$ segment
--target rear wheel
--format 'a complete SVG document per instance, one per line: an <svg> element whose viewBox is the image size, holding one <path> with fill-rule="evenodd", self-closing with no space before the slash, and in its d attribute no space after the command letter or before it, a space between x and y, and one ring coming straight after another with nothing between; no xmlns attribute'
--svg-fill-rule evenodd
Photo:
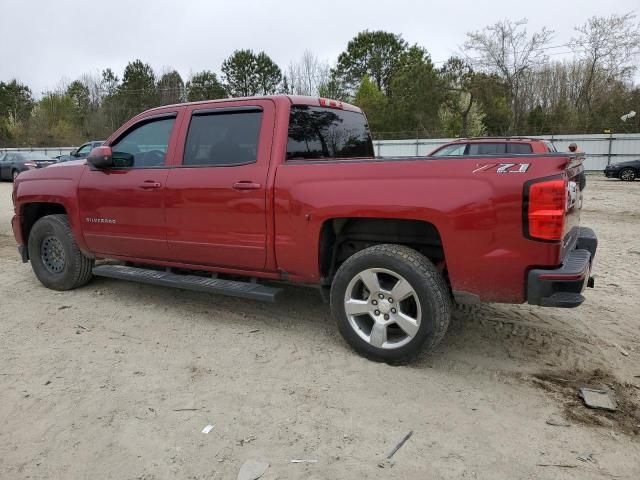
<svg viewBox="0 0 640 480"><path fill-rule="evenodd" d="M331 308L341 333L345 339L356 351L373 360L397 364L407 362L423 350L430 350L438 344L446 332L449 323L451 306L449 292L444 279L428 259L413 249L399 245L384 244L367 248L355 254L343 263L336 274L331 290Z"/></svg>
<svg viewBox="0 0 640 480"><path fill-rule="evenodd" d="M619 176L620 179L624 181L634 181L636 177L636 171L632 168L624 168L624 169L620 171Z"/></svg>
<svg viewBox="0 0 640 480"><path fill-rule="evenodd" d="M46 216L38 220L33 226L29 235L28 244L29 256L34 273L43 285L54 290L70 290L81 286L91 281L94 260L84 256L76 244L67 216L58 214Z"/></svg>

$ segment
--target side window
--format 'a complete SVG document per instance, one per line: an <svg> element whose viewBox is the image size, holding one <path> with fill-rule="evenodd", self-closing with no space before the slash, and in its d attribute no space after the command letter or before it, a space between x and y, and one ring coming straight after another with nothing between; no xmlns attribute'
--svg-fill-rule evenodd
<svg viewBox="0 0 640 480"><path fill-rule="evenodd" d="M362 113L352 111L301 105L294 105L291 109L289 123L288 139L286 159L289 160L347 158L369 158L374 157L373 145L366 118Z"/></svg>
<svg viewBox="0 0 640 480"><path fill-rule="evenodd" d="M469 150L468 155L495 155L506 154L506 143L473 143L469 145Z"/></svg>
<svg viewBox="0 0 640 480"><path fill-rule="evenodd" d="M77 154L77 156L88 156L91 150L91 145L93 145L89 143L84 145L78 149Z"/></svg>
<svg viewBox="0 0 640 480"><path fill-rule="evenodd" d="M432 154L432 156L460 156L464 155L467 144L463 143L455 144L446 146L441 148Z"/></svg>
<svg viewBox="0 0 640 480"><path fill-rule="evenodd" d="M555 146L552 142L548 141L546 141L542 142L546 145L549 152L557 152L557 150Z"/></svg>
<svg viewBox="0 0 640 480"><path fill-rule="evenodd" d="M258 143L262 114L261 110L254 110L230 111L194 113L189 126L184 153L183 166L229 166L255 163L257 159Z"/></svg>
<svg viewBox="0 0 640 480"><path fill-rule="evenodd" d="M507 150L509 154L531 154L532 152L532 148L530 144L520 143L509 143L508 146Z"/></svg>
<svg viewBox="0 0 640 480"><path fill-rule="evenodd" d="M152 120L136 126L122 137L115 143L111 145L113 156L115 166L119 168L138 168L155 167L164 165L167 150L171 132L176 118L164 118L162 119Z"/></svg>

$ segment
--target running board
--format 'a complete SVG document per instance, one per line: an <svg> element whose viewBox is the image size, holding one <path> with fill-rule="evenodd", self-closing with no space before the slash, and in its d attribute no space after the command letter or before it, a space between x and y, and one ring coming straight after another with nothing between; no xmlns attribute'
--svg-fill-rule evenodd
<svg viewBox="0 0 640 480"><path fill-rule="evenodd" d="M155 285L225 295L269 302L275 302L282 289L269 287L255 283L234 281L203 277L195 275L182 275L169 272L119 265L100 265L93 268L94 275Z"/></svg>

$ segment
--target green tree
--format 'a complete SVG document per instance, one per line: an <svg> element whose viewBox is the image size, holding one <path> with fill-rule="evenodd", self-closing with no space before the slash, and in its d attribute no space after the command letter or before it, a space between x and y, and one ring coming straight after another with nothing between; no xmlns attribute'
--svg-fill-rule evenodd
<svg viewBox="0 0 640 480"><path fill-rule="evenodd" d="M511 103L509 99L509 87L496 75L490 75L482 73L478 73L474 75L472 83L472 91L479 104L480 108L484 114L483 122L486 127L488 135L508 135L512 124L512 116Z"/></svg>
<svg viewBox="0 0 640 480"><path fill-rule="evenodd" d="M426 51L420 48L420 52L414 51L411 56L411 61L406 63L394 76L391 83L393 94L389 101L389 121L395 131L400 131L433 134L439 134L441 126L438 112L446 97L444 83L434 66Z"/></svg>
<svg viewBox="0 0 640 480"><path fill-rule="evenodd" d="M281 70L265 52L260 52L256 57L256 65L257 69L256 72L258 79L259 90L262 95L271 95L276 93L282 80L282 74Z"/></svg>
<svg viewBox="0 0 640 480"><path fill-rule="evenodd" d="M18 82L15 79L8 83L0 82L0 145L6 146L13 144L21 143L30 117L35 104L29 87Z"/></svg>
<svg viewBox="0 0 640 480"><path fill-rule="evenodd" d="M219 81L216 74L207 70L194 74L186 84L187 98L188 101L198 101L225 98L226 94L225 89Z"/></svg>
<svg viewBox="0 0 640 480"><path fill-rule="evenodd" d="M227 92L231 97L235 97L254 96L259 92L260 86L258 75L256 74L257 68L257 60L255 54L250 50L236 50L231 56L224 61L221 68L224 85Z"/></svg>
<svg viewBox="0 0 640 480"><path fill-rule="evenodd" d="M379 90L376 84L365 75L362 80L355 95L354 101L355 105L359 106L365 113L371 130L375 134L384 130L386 121L385 114L386 116L387 99L385 95Z"/></svg>
<svg viewBox="0 0 640 480"><path fill-rule="evenodd" d="M168 105L183 102L185 97L185 86L181 76L176 70L171 70L162 74L157 84L157 88L158 100L160 105Z"/></svg>
<svg viewBox="0 0 640 480"><path fill-rule="evenodd" d="M119 87L117 96L120 104L125 108L128 118L147 109L157 105L157 97L155 77L153 70L150 65L144 63L140 60L135 60L127 65L124 71L122 82Z"/></svg>
<svg viewBox="0 0 640 480"><path fill-rule="evenodd" d="M41 100L37 103L29 130L29 143L34 146L69 145L77 145L83 141L84 137L76 119L77 112L75 103L73 98L65 92L46 92Z"/></svg>
<svg viewBox="0 0 640 480"><path fill-rule="evenodd" d="M365 31L360 33L349 42L345 51L339 55L337 65L333 73L349 88L354 91L362 78L366 75L375 83L379 90L386 94L390 94L390 87L392 78L397 71L401 63L401 56L408 48L407 42L399 35L381 31Z"/></svg>
<svg viewBox="0 0 640 480"><path fill-rule="evenodd" d="M79 80L76 80L69 85L66 91L66 95L72 100L75 112L74 121L75 124L82 129L83 133L87 133L86 125L90 112L91 106L91 102L89 88Z"/></svg>
<svg viewBox="0 0 640 480"><path fill-rule="evenodd" d="M280 69L265 52L261 52L256 55L252 50L237 50L222 63L222 76L225 88L228 94L233 97L254 96L259 94L266 95L273 94L277 92L282 80L282 74Z"/></svg>

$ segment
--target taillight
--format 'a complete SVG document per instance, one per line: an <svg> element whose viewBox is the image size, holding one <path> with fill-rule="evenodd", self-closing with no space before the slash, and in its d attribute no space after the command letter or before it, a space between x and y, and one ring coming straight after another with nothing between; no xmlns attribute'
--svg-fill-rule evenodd
<svg viewBox="0 0 640 480"><path fill-rule="evenodd" d="M567 201L567 182L563 179L552 179L533 183L529 185L528 196L527 216L528 226L528 233L531 238L550 241L557 241L562 240L563 236Z"/></svg>

